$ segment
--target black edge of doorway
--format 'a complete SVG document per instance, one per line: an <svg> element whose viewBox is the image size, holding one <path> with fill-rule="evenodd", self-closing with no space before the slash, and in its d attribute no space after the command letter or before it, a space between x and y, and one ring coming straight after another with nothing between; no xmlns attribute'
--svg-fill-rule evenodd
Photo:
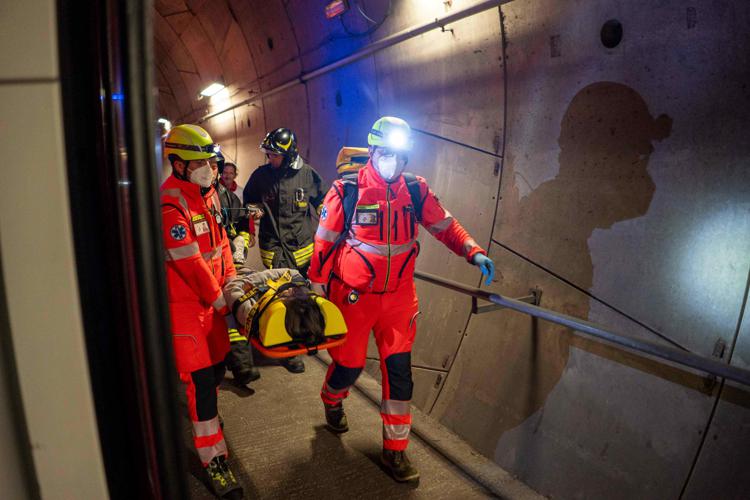
<svg viewBox="0 0 750 500"><path fill-rule="evenodd" d="M59 0L57 6L59 51L66 154L77 271L91 381L103 458L111 498L187 498L185 454L178 412L175 374L171 349L158 210L158 188L150 135L151 113L150 36L150 2Z"/></svg>

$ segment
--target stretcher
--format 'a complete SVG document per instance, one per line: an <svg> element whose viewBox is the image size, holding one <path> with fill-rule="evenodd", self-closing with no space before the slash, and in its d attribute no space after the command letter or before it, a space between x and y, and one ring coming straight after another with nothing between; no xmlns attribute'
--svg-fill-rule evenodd
<svg viewBox="0 0 750 500"><path fill-rule="evenodd" d="M263 355L270 358L286 358L304 354L314 354L321 350L329 349L343 344L346 339L347 327L342 314L336 305L324 298L313 294L315 302L319 308L325 324L322 341L310 342L304 342L293 339L287 331L285 326L286 314L286 307L282 301L272 299L277 294L267 293L256 305L256 312L259 316L258 320L252 322L244 329L251 344ZM283 289L271 281L272 286L270 292Z"/></svg>

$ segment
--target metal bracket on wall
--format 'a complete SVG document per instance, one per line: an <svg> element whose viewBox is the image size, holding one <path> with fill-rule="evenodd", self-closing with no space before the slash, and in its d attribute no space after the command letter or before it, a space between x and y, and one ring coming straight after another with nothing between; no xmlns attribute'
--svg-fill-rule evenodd
<svg viewBox="0 0 750 500"><path fill-rule="evenodd" d="M479 314L491 312L507 308L507 307L495 304L479 306L477 297L472 297L472 314ZM539 288L533 288L529 290L529 295L513 299L515 300L531 304L537 306L539 306L541 302L542 290Z"/></svg>
<svg viewBox="0 0 750 500"><path fill-rule="evenodd" d="M716 342L711 356L719 359L723 359L726 348L726 343L723 339L719 338ZM711 392L716 385L717 379L716 375L710 374L704 379L704 387L707 392Z"/></svg>

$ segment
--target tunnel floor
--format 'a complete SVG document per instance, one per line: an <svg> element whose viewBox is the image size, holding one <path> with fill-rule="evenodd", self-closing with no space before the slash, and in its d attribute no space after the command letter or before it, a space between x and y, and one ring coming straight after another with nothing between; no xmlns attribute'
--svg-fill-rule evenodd
<svg viewBox="0 0 750 500"><path fill-rule="evenodd" d="M377 407L355 388L345 403L350 429L347 433L337 436L326 430L319 392L326 369L322 361L307 357L305 374L292 374L271 360L259 367L262 376L247 389L238 387L231 380L229 371L219 391L219 410L225 422L225 432L235 473L245 488L245 498L273 499L302 498L457 498L466 499L495 497L489 491L474 481L418 437L413 436L409 448L409 457L421 474L420 485L400 484L392 480L380 466L379 459L381 448L381 421ZM189 450L189 489L193 499L215 499L204 484L201 466L192 448L189 422L184 418L185 440Z"/></svg>

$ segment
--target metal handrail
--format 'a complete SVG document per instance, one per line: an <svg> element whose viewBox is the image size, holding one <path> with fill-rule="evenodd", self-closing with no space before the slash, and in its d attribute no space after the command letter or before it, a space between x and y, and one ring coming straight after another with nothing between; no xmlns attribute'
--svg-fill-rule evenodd
<svg viewBox="0 0 750 500"><path fill-rule="evenodd" d="M695 354L641 339L637 339L621 334L612 332L597 324L547 309L515 299L508 298L503 296L426 273L415 272L416 277L425 281L510 309L568 327L577 331L624 347L706 372L710 374L728 379L750 386L750 371Z"/></svg>

